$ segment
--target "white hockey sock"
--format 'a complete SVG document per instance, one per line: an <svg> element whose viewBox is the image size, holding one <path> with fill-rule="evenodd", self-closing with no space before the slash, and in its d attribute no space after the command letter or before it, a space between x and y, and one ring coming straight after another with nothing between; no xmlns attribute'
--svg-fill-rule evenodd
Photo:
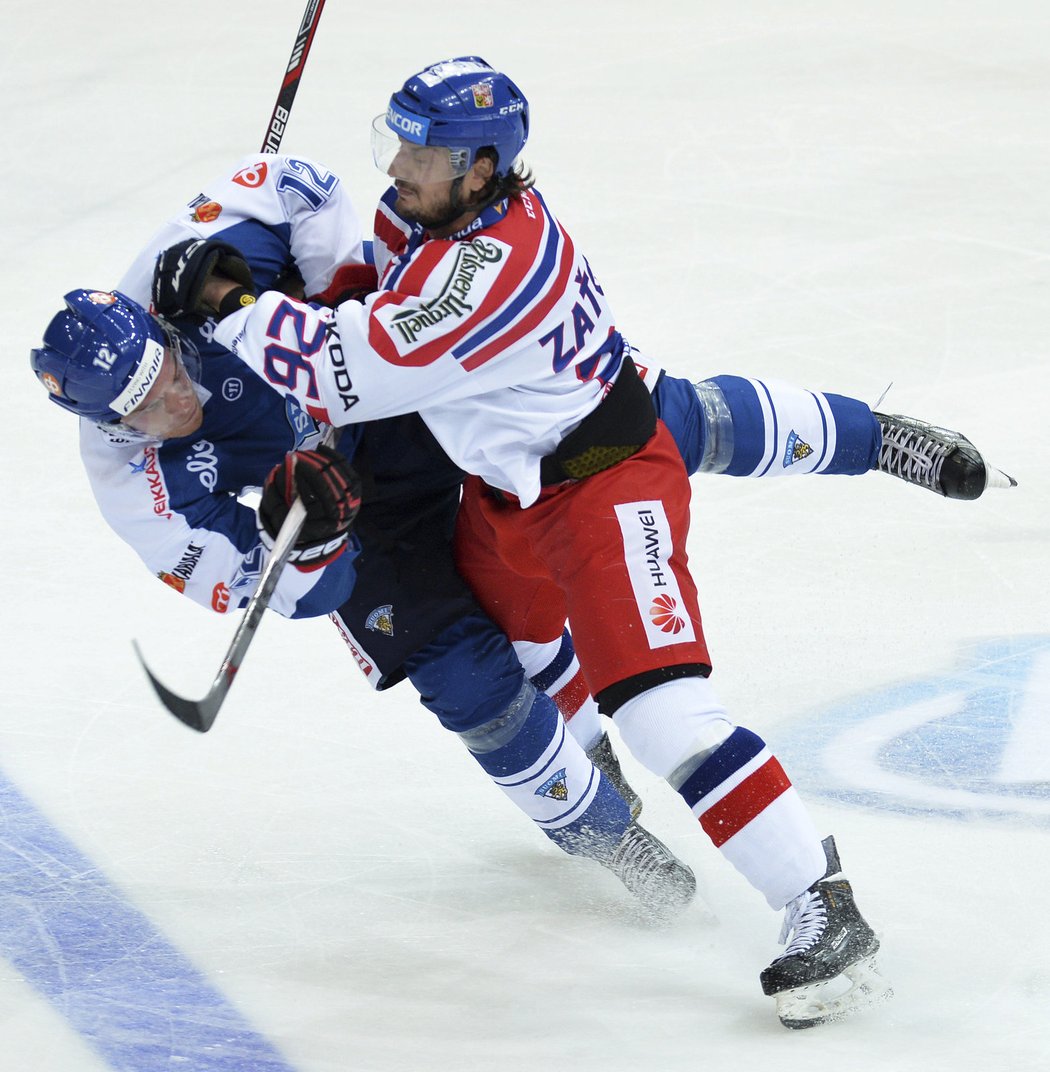
<svg viewBox="0 0 1050 1072"><path fill-rule="evenodd" d="M716 748L732 733L734 727L716 696L707 678L690 677L675 680L655 687L627 701L615 712L613 719L626 746L643 765L662 778L669 779L681 765Z"/></svg>
<svg viewBox="0 0 1050 1072"><path fill-rule="evenodd" d="M546 643L513 640L513 647L529 678L535 686L551 696L562 715L571 733L585 751L596 745L602 733L601 718L596 701L589 694L568 630L561 637Z"/></svg>
<svg viewBox="0 0 1050 1072"><path fill-rule="evenodd" d="M614 717L624 742L645 766L671 782L698 820L712 842L774 909L781 908L822 876L827 865L820 838L802 802L776 758L757 734L731 723L706 678L686 678L659 686L623 705Z"/></svg>

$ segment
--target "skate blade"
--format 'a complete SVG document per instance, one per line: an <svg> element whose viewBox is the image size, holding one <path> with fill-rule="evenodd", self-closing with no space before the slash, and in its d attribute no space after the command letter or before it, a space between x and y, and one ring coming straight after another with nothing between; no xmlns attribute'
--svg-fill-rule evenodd
<svg viewBox="0 0 1050 1072"><path fill-rule="evenodd" d="M1017 486L1017 481L1007 474L991 466L986 464L986 477L985 490L993 488L1008 488Z"/></svg>
<svg viewBox="0 0 1050 1072"><path fill-rule="evenodd" d="M781 992L775 998L778 1017L783 1025L792 1029L803 1029L845 1019L859 1012L890 999L893 995L892 987L879 975L874 954L846 968L842 974L831 979Z"/></svg>

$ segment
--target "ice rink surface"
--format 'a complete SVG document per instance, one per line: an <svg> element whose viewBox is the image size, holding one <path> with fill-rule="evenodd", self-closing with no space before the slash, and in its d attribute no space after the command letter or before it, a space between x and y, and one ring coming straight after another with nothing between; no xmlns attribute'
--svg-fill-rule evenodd
<svg viewBox="0 0 1050 1072"><path fill-rule="evenodd" d="M897 998L851 1022L795 1034L780 1027L756 977L775 952L779 920L715 853L672 792L625 758L651 827L698 871L704 901L661 930L644 924L617 881L596 865L561 856L513 810L403 686L371 695L330 623L266 620L214 730L203 738L179 726L156 702L131 650L134 637L173 688L200 695L214 675L235 623L193 607L151 577L99 519L80 467L73 420L49 404L27 368L27 354L69 288L111 287L154 226L260 143L302 9L279 1L54 3L3 6L0 69L7 104L2 322L8 437L2 464L3 696L0 706L0 1053L11 1072L368 1072L569 1069L996 1072L1050 1068L1050 614L1047 414L1050 403L1050 9L1036 0L714 2L444 5L328 3L283 147L329 164L356 193L365 219L385 183L370 163L369 123L404 76L437 59L473 51L510 72L531 99L534 132L526 154L549 201L588 255L629 338L674 371L696 378L726 372L776 377L873 401L893 382L885 407L960 428L1020 485L973 503L948 502L884 476L752 482L695 479L691 548L721 695L735 718L767 736L841 852L862 908L883 936L882 965Z"/></svg>

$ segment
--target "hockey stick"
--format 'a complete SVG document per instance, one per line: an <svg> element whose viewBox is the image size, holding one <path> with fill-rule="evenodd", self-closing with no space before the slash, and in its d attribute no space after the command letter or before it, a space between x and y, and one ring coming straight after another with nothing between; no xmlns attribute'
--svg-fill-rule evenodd
<svg viewBox="0 0 1050 1072"><path fill-rule="evenodd" d="M283 135L324 6L326 0L307 0L306 8L295 41L262 147L263 152L278 152Z"/></svg>
<svg viewBox="0 0 1050 1072"><path fill-rule="evenodd" d="M307 507L296 497L291 506L261 573L258 587L250 599L217 674L207 693L199 700L186 699L167 688L150 670L136 641L132 643L143 669L165 707L184 724L201 733L207 732L214 722L252 641L305 521ZM320 441L331 447L336 439L336 429L329 427Z"/></svg>
<svg viewBox="0 0 1050 1072"><path fill-rule="evenodd" d="M199 700L189 700L168 689L150 670L137 643L133 641L135 652L157 695L168 710L187 726L202 733L207 732L214 722L254 636L305 521L306 507L297 498L292 504L262 571L258 587L250 599L218 672L208 692ZM270 121L261 152L278 151L324 5L325 0L308 0ZM337 435L330 427L321 441L332 446Z"/></svg>
<svg viewBox="0 0 1050 1072"><path fill-rule="evenodd" d="M211 728L244 658L305 520L306 510L300 499L296 499L290 508L262 572L259 585L249 602L214 681L206 694L199 700L192 700L179 696L160 682L147 665L137 642L133 641L135 652L155 691L168 710L187 726L204 734Z"/></svg>

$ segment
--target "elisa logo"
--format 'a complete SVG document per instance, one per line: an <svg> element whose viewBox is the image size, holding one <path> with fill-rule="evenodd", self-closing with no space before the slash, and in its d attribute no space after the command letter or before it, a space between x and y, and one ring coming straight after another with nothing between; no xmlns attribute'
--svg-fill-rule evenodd
<svg viewBox="0 0 1050 1072"><path fill-rule="evenodd" d="M662 632L676 634L681 632L685 627L686 623L683 617L679 614L677 601L671 596L664 594L655 597L649 610L649 615L653 622Z"/></svg>
<svg viewBox="0 0 1050 1072"><path fill-rule="evenodd" d="M814 718L795 724L777 743L777 751L802 791L852 805L969 822L976 816L1050 825L1050 721L1044 715L1050 703L1050 635L1008 637L981 642L963 653L958 669L937 676L923 677L843 700Z"/></svg>

